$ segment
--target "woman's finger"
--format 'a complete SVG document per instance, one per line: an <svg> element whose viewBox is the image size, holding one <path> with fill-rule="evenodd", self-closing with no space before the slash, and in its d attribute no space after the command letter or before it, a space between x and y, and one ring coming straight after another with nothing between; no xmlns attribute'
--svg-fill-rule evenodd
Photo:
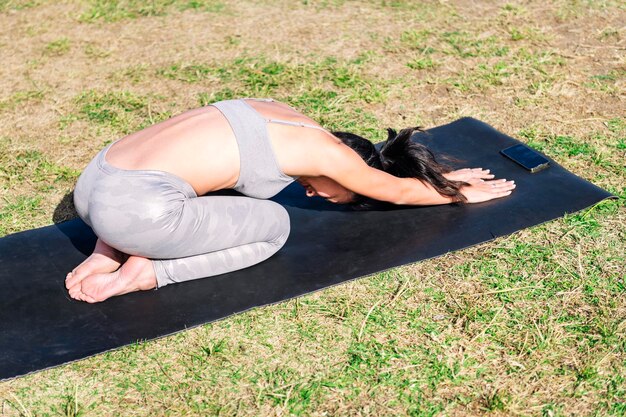
<svg viewBox="0 0 626 417"><path fill-rule="evenodd" d="M489 179L494 178L494 175L490 173L490 169L475 168L473 168L469 170L469 174L473 177L471 178Z"/></svg>
<svg viewBox="0 0 626 417"><path fill-rule="evenodd" d="M487 181L486 183L494 184L498 184L507 182L507 180L505 179L496 179L498 180Z"/></svg>
<svg viewBox="0 0 626 417"><path fill-rule="evenodd" d="M515 188L515 184L513 180L509 181L502 179L498 179L500 180L485 181L477 185L490 192L499 192L503 190L507 190Z"/></svg>
<svg viewBox="0 0 626 417"><path fill-rule="evenodd" d="M495 191L500 192L502 191L511 190L516 187L515 183L513 181L509 181L507 182L498 184L494 184L494 186L493 187Z"/></svg>

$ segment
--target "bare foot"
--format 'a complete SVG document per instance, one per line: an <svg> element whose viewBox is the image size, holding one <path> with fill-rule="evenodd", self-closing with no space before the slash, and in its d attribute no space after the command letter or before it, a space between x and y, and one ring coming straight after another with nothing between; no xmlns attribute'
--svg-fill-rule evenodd
<svg viewBox="0 0 626 417"><path fill-rule="evenodd" d="M96 273L101 273L112 272L118 269L122 263L129 259L127 255L111 247L98 238L94 252L84 261L66 276L65 285L68 290L80 283L85 278L89 275Z"/></svg>
<svg viewBox="0 0 626 417"><path fill-rule="evenodd" d="M120 295L136 291L153 289L157 286L156 275L151 260L142 257L134 256L130 256L126 262L117 271L110 273L98 273L92 274L83 279L79 284L70 289L69 293L72 298L92 303L103 301L113 296Z"/></svg>

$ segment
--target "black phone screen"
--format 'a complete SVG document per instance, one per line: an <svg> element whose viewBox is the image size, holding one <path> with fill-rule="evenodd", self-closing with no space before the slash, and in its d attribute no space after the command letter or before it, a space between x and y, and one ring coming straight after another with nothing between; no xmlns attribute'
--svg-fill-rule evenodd
<svg viewBox="0 0 626 417"><path fill-rule="evenodd" d="M533 150L521 144L518 144L502 150L500 152L505 156L512 160L533 173L548 167L549 161L544 157Z"/></svg>

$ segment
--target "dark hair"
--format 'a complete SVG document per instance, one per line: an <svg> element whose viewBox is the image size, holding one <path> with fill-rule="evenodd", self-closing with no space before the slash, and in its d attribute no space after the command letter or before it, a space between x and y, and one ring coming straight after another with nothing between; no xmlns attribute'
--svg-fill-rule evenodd
<svg viewBox="0 0 626 417"><path fill-rule="evenodd" d="M430 150L424 145L411 141L411 137L415 132L422 131L418 126L413 128L402 129L398 134L394 129L388 128L388 139L378 151L372 142L360 136L347 132L331 132L345 144L357 152L368 165L374 168L382 170L394 176L405 178L411 177L424 181L433 187L443 196L453 197L460 202L466 202L466 198L458 189L466 183L446 179L443 174L452 171L448 167L438 162ZM362 195L357 194L355 200L348 205L355 210L364 210L387 209L394 207L392 203L378 201Z"/></svg>

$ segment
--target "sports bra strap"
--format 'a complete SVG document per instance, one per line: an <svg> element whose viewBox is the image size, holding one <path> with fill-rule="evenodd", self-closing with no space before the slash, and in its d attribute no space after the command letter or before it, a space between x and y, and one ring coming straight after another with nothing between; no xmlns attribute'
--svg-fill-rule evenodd
<svg viewBox="0 0 626 417"><path fill-rule="evenodd" d="M247 100L263 102L275 102L275 100L271 98L253 98L245 97L247 98L242 98L239 100Z"/></svg>
<svg viewBox="0 0 626 417"><path fill-rule="evenodd" d="M274 123L293 126L312 128L324 131L327 130L322 127L310 124L279 119L268 119L264 118L265 121L269 123ZM275 100L268 98L244 98L240 100L245 101L247 100L263 102L275 102ZM293 109L290 105L289 107Z"/></svg>
<svg viewBox="0 0 626 417"><path fill-rule="evenodd" d="M264 119L269 123L274 123L288 125L295 126L312 128L324 131L326 131L325 129L319 126L314 125L300 122L296 122L292 121L277 119Z"/></svg>

